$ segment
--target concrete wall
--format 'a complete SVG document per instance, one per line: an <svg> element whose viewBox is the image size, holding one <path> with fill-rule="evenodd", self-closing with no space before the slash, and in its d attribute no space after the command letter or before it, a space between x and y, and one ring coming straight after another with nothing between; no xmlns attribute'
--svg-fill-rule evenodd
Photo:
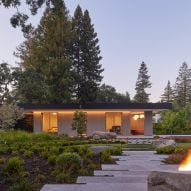
<svg viewBox="0 0 191 191"><path fill-rule="evenodd" d="M145 111L144 113L145 117L144 124L144 135L147 136L152 136L153 135L153 131L152 118L152 111Z"/></svg>
<svg viewBox="0 0 191 191"><path fill-rule="evenodd" d="M87 116L87 133L88 137L89 135L93 135L91 134L95 131L106 131L106 124L105 113L88 113Z"/></svg>
<svg viewBox="0 0 191 191"><path fill-rule="evenodd" d="M126 113L123 113L122 116L122 134L123 136L127 136L131 135L130 120L130 114Z"/></svg>
<svg viewBox="0 0 191 191"><path fill-rule="evenodd" d="M33 118L34 126L33 124L34 130L33 129L34 133L41 133L42 131L42 114L40 112L36 113L37 112L33 113Z"/></svg>
<svg viewBox="0 0 191 191"><path fill-rule="evenodd" d="M73 113L58 113L58 134L67 134L69 136L75 136L77 135L76 130L72 130L72 123Z"/></svg>

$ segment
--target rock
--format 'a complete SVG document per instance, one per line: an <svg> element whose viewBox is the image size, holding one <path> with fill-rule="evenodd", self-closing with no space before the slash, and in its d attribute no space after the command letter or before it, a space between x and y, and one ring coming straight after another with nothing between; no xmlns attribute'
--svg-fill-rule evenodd
<svg viewBox="0 0 191 191"><path fill-rule="evenodd" d="M176 142L172 139L168 139L158 138L160 139L153 140L153 146L157 148L160 148L168 146L172 146L176 147L177 146Z"/></svg>
<svg viewBox="0 0 191 191"><path fill-rule="evenodd" d="M96 131L92 133L93 140L94 139L116 139L117 135L116 133L112 132L106 132L100 131Z"/></svg>
<svg viewBox="0 0 191 191"><path fill-rule="evenodd" d="M150 173L148 177L148 191L190 191L191 189L191 174L187 174L171 172L160 172L154 171Z"/></svg>

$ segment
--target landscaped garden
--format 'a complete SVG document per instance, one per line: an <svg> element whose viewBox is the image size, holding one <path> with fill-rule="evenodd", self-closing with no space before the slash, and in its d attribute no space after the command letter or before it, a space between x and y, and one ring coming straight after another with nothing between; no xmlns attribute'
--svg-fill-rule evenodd
<svg viewBox="0 0 191 191"><path fill-rule="evenodd" d="M191 138L174 138L177 144L176 148L175 146L168 146L156 149L157 154L168 154L169 156L163 162L167 164L179 164L185 159L187 155L189 150L191 149Z"/></svg>
<svg viewBox="0 0 191 191"><path fill-rule="evenodd" d="M109 141L105 140L101 141L86 139L69 138L65 136L61 136L46 134L35 134L18 131L12 131L8 132L0 132L0 190L7 191L32 191L38 190L46 183L75 183L77 176L82 175L93 175L93 170L100 169L100 164L103 163L116 163L111 157L111 155L121 155L121 144L118 142ZM104 145L110 147L100 153L95 153L90 147L95 145L98 146Z"/></svg>

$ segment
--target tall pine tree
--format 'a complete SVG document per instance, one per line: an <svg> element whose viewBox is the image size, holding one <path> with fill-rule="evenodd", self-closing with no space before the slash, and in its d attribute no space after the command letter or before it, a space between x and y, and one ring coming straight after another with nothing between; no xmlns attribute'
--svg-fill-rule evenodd
<svg viewBox="0 0 191 191"><path fill-rule="evenodd" d="M173 96L174 98L173 94L173 90L171 86L170 81L168 81L167 85L164 90L164 92L161 97L161 102L172 102L173 100Z"/></svg>
<svg viewBox="0 0 191 191"><path fill-rule="evenodd" d="M189 103L191 103L191 70L188 66L186 62L184 62L181 66L179 70L179 74L177 78L176 77L175 90L175 99L180 106L185 106Z"/></svg>
<svg viewBox="0 0 191 191"><path fill-rule="evenodd" d="M98 88L103 77L100 75L103 71L102 67L100 63L101 58L100 53L100 48L98 44L99 41L97 37L97 33L94 30L94 26L91 21L89 14L87 10L83 13L79 5L75 12L74 17L72 22L73 30L75 34L75 39L74 39L72 59L73 61L73 71L75 79L75 96L77 101L81 103L88 102L93 102L96 100L96 96L98 91Z"/></svg>
<svg viewBox="0 0 191 191"><path fill-rule="evenodd" d="M148 74L148 70L146 65L143 61L140 66L138 76L135 89L136 91L136 93L134 97L134 101L137 102L141 103L145 103L149 102L149 95L151 94L146 93L146 90L144 89L151 88L151 84L149 80L150 76Z"/></svg>
<svg viewBox="0 0 191 191"><path fill-rule="evenodd" d="M41 75L44 79L43 81L47 84L50 96L43 98L48 99L43 102L53 103L59 103L66 102L70 101L71 95L71 87L72 79L71 70L70 51L72 40L71 22L69 17L68 12L63 1L62 0L52 1L52 5L47 7L45 12L37 28L28 37L25 43L19 47L17 55L21 58L21 65L25 70L32 69ZM42 102L40 99L39 102Z"/></svg>

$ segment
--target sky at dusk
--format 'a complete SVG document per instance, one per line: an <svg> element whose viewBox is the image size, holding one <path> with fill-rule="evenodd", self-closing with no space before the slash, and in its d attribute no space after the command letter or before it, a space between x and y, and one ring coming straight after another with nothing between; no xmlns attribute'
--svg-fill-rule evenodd
<svg viewBox="0 0 191 191"><path fill-rule="evenodd" d="M185 60L191 68L191 0L122 0L118 1L114 0L65 0L66 5L69 10L71 17L78 3L83 10L88 9L97 34L98 32L99 43L101 50L102 59L101 63L104 69L103 76L104 76L103 83L114 86L118 92L125 93L127 90L132 98L136 92L134 90L139 68L142 61L146 63L151 76L152 88L147 91L151 93L150 100L153 102L159 101L161 95L169 79L173 85L178 74L178 69ZM10 24L9 20L11 16L15 11L14 9L6 9L0 6L0 62L5 61L14 66L16 59L13 54L16 48L24 39L20 29L14 29ZM34 24L38 23L42 11L41 9L39 14L31 19ZM21 7L20 10L26 10L26 7Z"/></svg>

